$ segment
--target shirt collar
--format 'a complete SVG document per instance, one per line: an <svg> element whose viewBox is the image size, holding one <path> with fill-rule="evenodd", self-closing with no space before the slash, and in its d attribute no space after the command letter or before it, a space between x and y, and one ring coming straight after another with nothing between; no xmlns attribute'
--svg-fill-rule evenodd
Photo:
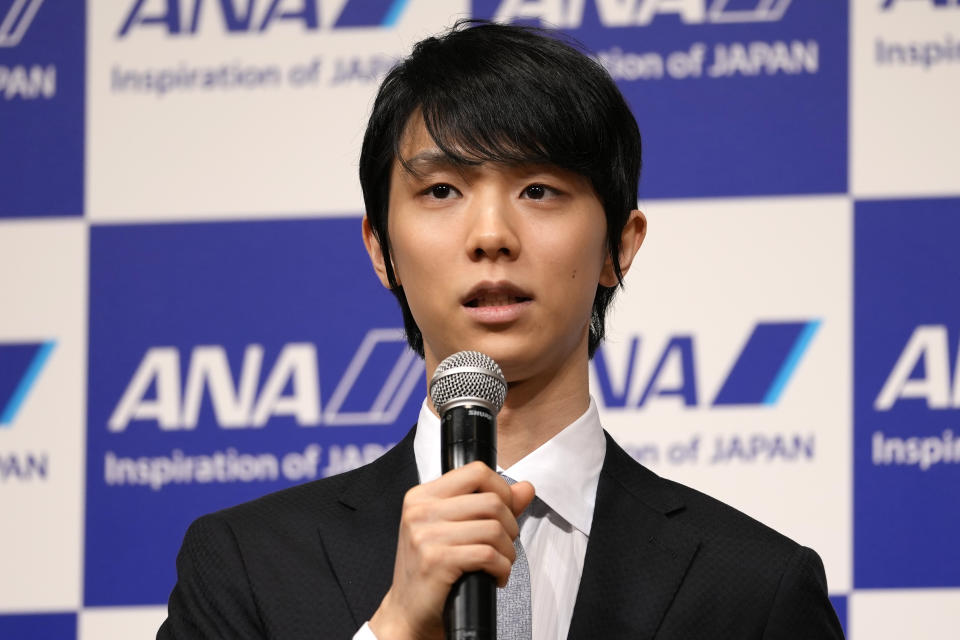
<svg viewBox="0 0 960 640"><path fill-rule="evenodd" d="M606 450L606 443L595 402L591 395L589 407L580 417L538 448L505 470L497 469L517 481L527 480L533 484L538 498L574 527L589 536L595 504L597 485ZM420 413L414 443L414 450L421 483L432 481L441 476L440 449L440 419L430 411L425 398Z"/></svg>

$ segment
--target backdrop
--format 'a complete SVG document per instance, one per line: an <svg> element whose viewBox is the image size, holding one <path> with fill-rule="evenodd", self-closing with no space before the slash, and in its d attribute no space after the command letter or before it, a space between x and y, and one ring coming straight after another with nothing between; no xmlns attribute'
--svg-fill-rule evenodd
<svg viewBox="0 0 960 640"><path fill-rule="evenodd" d="M960 86L960 4L955 0L220 0L0 0L0 638L152 638L175 580L174 558L188 523L200 514L363 464L399 440L415 420L424 392L424 364L405 349L397 305L374 277L360 241L359 143L379 78L413 43L464 16L549 25L576 37L611 72L635 111L646 144L640 199L650 231L611 320L610 337L591 365L593 391L606 427L633 455L656 471L717 496L821 553L833 601L852 639L944 638L956 634L960 604L960 297L960 180L956 177Z"/></svg>

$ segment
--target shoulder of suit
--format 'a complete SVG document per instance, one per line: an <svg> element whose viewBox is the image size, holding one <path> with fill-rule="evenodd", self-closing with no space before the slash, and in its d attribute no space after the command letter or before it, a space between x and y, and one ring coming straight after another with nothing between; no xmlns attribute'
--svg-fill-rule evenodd
<svg viewBox="0 0 960 640"><path fill-rule="evenodd" d="M632 491L649 504L658 503L670 519L682 525L708 546L734 547L754 550L761 548L775 554L793 555L799 547L798 543L765 524L730 505L701 491L675 481L660 476L637 462L615 443L608 451L633 469L627 474L620 472L619 476L629 476L633 485Z"/></svg>
<svg viewBox="0 0 960 640"><path fill-rule="evenodd" d="M751 542L777 548L786 553L791 553L796 550L797 543L769 526L724 502L698 490L674 481L661 478L664 483L680 496L684 503L684 508L676 517L687 526L697 531L705 541L728 539L733 539L739 542Z"/></svg>
<svg viewBox="0 0 960 640"><path fill-rule="evenodd" d="M409 448L409 436L377 460L350 471L276 491L255 499L216 512L203 517L224 521L233 528L296 526L316 523L318 519L334 516L344 508L342 501L343 496L357 489L375 487L381 483L390 481L397 470L408 464L414 464L412 454L405 450ZM375 496L376 491L367 491Z"/></svg>

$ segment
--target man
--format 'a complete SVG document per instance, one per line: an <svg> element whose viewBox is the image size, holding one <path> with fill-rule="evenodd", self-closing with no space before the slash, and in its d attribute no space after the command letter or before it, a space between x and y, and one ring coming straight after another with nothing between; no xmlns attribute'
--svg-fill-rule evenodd
<svg viewBox="0 0 960 640"><path fill-rule="evenodd" d="M498 419L498 465L515 485L478 462L440 476L438 416L425 402L416 429L381 459L356 471L287 490L198 520L189 529L178 560L179 579L159 638L441 638L441 610L451 586L463 572L485 570L506 586L514 562L525 563L530 605L500 626L532 626L534 638L842 638L827 596L823 568L816 554L705 495L658 477L628 457L603 431L588 389L588 360L603 337L605 311L644 238L647 221L635 207L640 165L640 135L629 108L603 69L567 44L534 30L488 24L460 24L443 37L424 40L382 83L364 140L359 170L367 209L362 235L377 274L400 302L410 346L424 357L428 373L447 355L465 349L481 350L500 363L510 388Z"/></svg>

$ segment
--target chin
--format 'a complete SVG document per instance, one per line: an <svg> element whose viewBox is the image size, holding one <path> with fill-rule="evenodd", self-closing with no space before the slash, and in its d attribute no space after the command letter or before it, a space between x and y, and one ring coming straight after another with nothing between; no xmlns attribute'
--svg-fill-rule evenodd
<svg viewBox="0 0 960 640"><path fill-rule="evenodd" d="M575 355L577 349L582 347L585 358L586 354L586 342L585 333L581 344L575 345L542 335L533 336L526 332L516 332L505 331L474 334L468 332L435 351L438 363L451 354L464 350L472 350L481 352L492 358L501 368L508 383L523 381L551 369L560 369L567 360Z"/></svg>
<svg viewBox="0 0 960 640"><path fill-rule="evenodd" d="M538 370L543 368L545 360L549 357L549 349L545 354L542 345L531 345L529 340L486 340L471 348L489 355L501 368L508 383L516 382L530 377Z"/></svg>
<svg viewBox="0 0 960 640"><path fill-rule="evenodd" d="M436 357L437 363L454 353L467 350L478 351L490 356L503 370L510 380L508 371L513 371L519 364L523 369L522 364L530 358L529 347L523 348L520 340L504 340L502 336L478 336L465 338L432 350Z"/></svg>

